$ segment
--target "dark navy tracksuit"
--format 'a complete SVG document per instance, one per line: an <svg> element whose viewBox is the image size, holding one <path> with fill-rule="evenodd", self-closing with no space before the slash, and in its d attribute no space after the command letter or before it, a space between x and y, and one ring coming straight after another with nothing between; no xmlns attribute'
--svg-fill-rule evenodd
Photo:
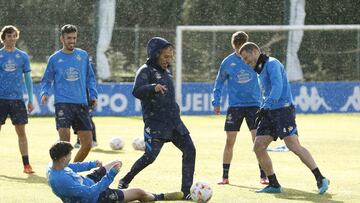
<svg viewBox="0 0 360 203"><path fill-rule="evenodd" d="M131 182L135 175L155 160L165 142L172 142L177 148L181 150L183 154L182 165L182 185L181 189L184 194L188 194L193 181L193 176L194 172L196 151L188 130L180 118L180 112L179 107L175 100L175 95L171 72L167 69L165 70L156 63L156 58L159 54L159 52L162 48L172 45L163 38L156 37L149 41L147 48L149 60L136 72L135 83L133 89L133 95L137 98L141 100L142 109L144 124L144 136L146 148L144 154L135 163L131 169L121 181L127 184ZM167 89L164 94L155 92L155 88L156 84L165 85Z"/></svg>

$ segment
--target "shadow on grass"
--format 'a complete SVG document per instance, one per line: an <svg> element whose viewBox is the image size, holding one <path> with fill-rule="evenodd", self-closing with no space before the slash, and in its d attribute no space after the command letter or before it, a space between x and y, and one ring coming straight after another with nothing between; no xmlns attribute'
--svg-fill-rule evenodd
<svg viewBox="0 0 360 203"><path fill-rule="evenodd" d="M99 148L94 148L96 149L92 149L91 152L99 153L110 154L122 154L125 152L121 150L106 150Z"/></svg>
<svg viewBox="0 0 360 203"><path fill-rule="evenodd" d="M0 179L8 180L16 182L34 183L42 183L47 185L47 179L45 177L39 176L35 174L29 174L27 178L14 177L5 175L0 175Z"/></svg>
<svg viewBox="0 0 360 203"><path fill-rule="evenodd" d="M343 203L343 201L332 200L332 194L328 193L326 193L322 195L317 194L317 191L314 191L314 193L304 191L290 188L283 188L283 192L282 193L270 194L264 194L267 195L274 195L276 198L288 200L313 202L316 203L320 202L333 203ZM260 187L257 188L253 187L245 186L241 185L229 184L228 186L236 187L251 190L255 192L255 190L260 189L262 188ZM259 195L264 195L263 193L259 193Z"/></svg>

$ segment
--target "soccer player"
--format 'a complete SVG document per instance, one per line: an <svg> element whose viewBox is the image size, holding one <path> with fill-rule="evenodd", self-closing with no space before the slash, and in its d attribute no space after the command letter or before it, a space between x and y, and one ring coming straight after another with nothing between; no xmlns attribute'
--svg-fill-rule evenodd
<svg viewBox="0 0 360 203"><path fill-rule="evenodd" d="M180 118L180 112L179 107L175 100L175 96L174 87L170 70L170 66L173 56L173 46L165 39L158 37L154 37L148 42L147 47L148 61L137 71L132 94L141 101L144 125L144 138L146 147L145 152L134 164L131 169L119 182L119 188L127 188L132 179L142 170L150 164L154 162L165 142L172 142L176 147L182 151L182 183L181 190L184 194L184 199L189 199L190 188L192 184L195 164L195 158L196 150L191 138L188 130Z"/></svg>
<svg viewBox="0 0 360 203"><path fill-rule="evenodd" d="M33 90L29 57L26 52L25 52L15 47L20 33L16 26L8 25L2 28L0 34L0 40L4 47L0 49L0 131L3 124L4 124L8 115L9 115L14 126L18 137L18 143L24 167L24 172L29 174L34 172L29 162L28 147L27 138L24 125L28 123L28 118L27 111L30 113L33 111L34 107L32 103L33 101ZM27 110L23 99L23 85L24 87L23 74L28 95L28 99Z"/></svg>
<svg viewBox="0 0 360 203"><path fill-rule="evenodd" d="M47 102L51 86L54 85L56 123L56 127L61 141L70 141L70 126L78 134L81 144L80 148L74 159L74 162L79 162L84 160L90 151L92 144L92 127L89 115L89 101L94 107L97 101L96 79L87 52L81 49L75 47L77 39L77 28L73 25L67 24L62 27L60 39L63 45L62 49L56 52L50 57L43 77L41 83L41 100L44 105ZM87 91L89 91L89 97L90 101L87 98Z"/></svg>
<svg viewBox="0 0 360 203"><path fill-rule="evenodd" d="M214 109L214 113L220 115L220 102L222 93L221 93L225 82L227 81L229 100L229 107L227 110L227 114L224 127L227 137L223 155L223 172L222 181L217 184L229 184L229 180L228 176L233 153L233 149L238 132L245 117L247 125L252 137L252 141L254 141L256 133L255 120L255 114L259 107L261 102L260 89L258 83L256 72L242 60L238 52L240 47L246 42L248 41L248 36L245 32L239 31L232 34L231 42L234 52L227 56L222 62L216 78L213 92L214 94L214 98L212 102ZM260 169L260 184L268 184L268 180L263 170Z"/></svg>
<svg viewBox="0 0 360 203"><path fill-rule="evenodd" d="M257 124L257 133L254 145L254 151L262 168L268 177L269 181L269 186L257 191L263 193L280 193L282 189L277 179L272 166L272 162L266 150L270 143L278 138L283 139L287 147L311 170L315 177L317 184L319 195L324 193L328 190L329 180L322 175L312 156L309 151L300 144L298 137L298 133L295 118L295 109L293 103L293 99L289 82L283 65L275 58L269 57L261 52L259 47L255 43L247 42L240 48L239 52L244 61L248 64L252 66L259 76L260 83L264 93L264 100L259 111L257 113L256 126Z"/></svg>
<svg viewBox="0 0 360 203"><path fill-rule="evenodd" d="M182 192L154 194L150 193L138 188L124 190L114 189L110 189L109 186L113 181L120 169L122 165L121 161L115 160L103 166L100 161L80 162L70 164L72 147L71 143L64 141L59 141L52 146L49 151L52 163L48 168L47 171L48 182L54 193L56 195L64 202L82 202L93 203L97 202L101 203L120 202L128 202L136 200L150 202L148 201L165 200L180 200L183 196ZM90 170L94 168L98 168L86 176L77 175L77 172L82 172Z"/></svg>

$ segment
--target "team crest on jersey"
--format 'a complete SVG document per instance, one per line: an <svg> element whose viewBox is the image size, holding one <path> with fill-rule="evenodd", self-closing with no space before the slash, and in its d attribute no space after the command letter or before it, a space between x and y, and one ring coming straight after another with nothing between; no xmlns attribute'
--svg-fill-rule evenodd
<svg viewBox="0 0 360 203"><path fill-rule="evenodd" d="M233 67L237 65L234 61L233 63L230 64L231 67Z"/></svg>
<svg viewBox="0 0 360 203"><path fill-rule="evenodd" d="M81 61L81 56L79 55L77 55L76 58L78 61Z"/></svg>
<svg viewBox="0 0 360 203"><path fill-rule="evenodd" d="M76 81L80 78L80 74L79 70L78 70L75 68L71 67L67 69L64 72L64 76L65 80L70 81Z"/></svg>
<svg viewBox="0 0 360 203"><path fill-rule="evenodd" d="M15 56L16 58L20 58L21 57L20 54L16 54Z"/></svg>
<svg viewBox="0 0 360 203"><path fill-rule="evenodd" d="M16 70L16 65L14 61L12 60L8 60L3 66L4 71L8 72L12 72Z"/></svg>
<svg viewBox="0 0 360 203"><path fill-rule="evenodd" d="M252 77L251 73L245 70L240 70L237 74L236 76L238 84L239 83L245 83L249 82L252 78Z"/></svg>
<svg viewBox="0 0 360 203"><path fill-rule="evenodd" d="M157 79L161 79L161 77L160 73L156 72L155 73L155 78Z"/></svg>

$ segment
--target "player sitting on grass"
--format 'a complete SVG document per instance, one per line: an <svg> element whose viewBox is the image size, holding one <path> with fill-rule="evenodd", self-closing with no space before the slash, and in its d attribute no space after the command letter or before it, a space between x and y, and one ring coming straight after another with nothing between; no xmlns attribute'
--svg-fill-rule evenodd
<svg viewBox="0 0 360 203"><path fill-rule="evenodd" d="M113 181L120 169L122 165L121 161L115 160L103 166L99 160L88 162L78 162L69 164L73 147L68 141L59 141L52 146L49 151L52 161L52 165L48 167L47 174L48 178L48 182L54 193L64 202L87 202L92 203L99 202L103 203L118 202L128 202L136 200L142 201L173 200L181 200L184 194L181 192L154 194L150 193L138 188L128 189L123 190L117 189L110 189L109 186ZM100 167L85 177L76 173L78 172L88 171L96 167Z"/></svg>

